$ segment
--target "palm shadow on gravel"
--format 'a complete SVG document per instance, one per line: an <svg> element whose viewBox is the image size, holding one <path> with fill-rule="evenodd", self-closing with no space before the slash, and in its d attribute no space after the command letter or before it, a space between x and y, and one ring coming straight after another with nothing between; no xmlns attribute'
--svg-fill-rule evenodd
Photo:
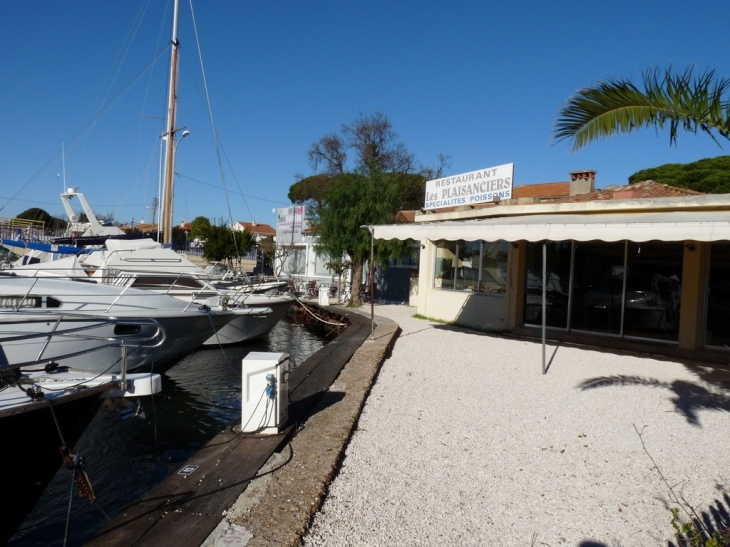
<svg viewBox="0 0 730 547"><path fill-rule="evenodd" d="M695 517L691 520L694 526L694 530L704 530L704 540L709 540L714 533L720 538L730 530L730 495L726 492L722 492L722 499L717 499L703 511L698 512L694 509ZM710 543L697 543L697 538L692 539L685 534L677 535L676 541L667 543L667 547L690 547L696 545L710 545ZM716 544L721 547L729 544L721 541Z"/></svg>
<svg viewBox="0 0 730 547"><path fill-rule="evenodd" d="M703 386L698 384L681 380L676 380L672 382L663 382L655 379L624 375L610 376L598 377L586 380L578 385L579 389L586 390L606 387L627 386L642 386L668 390L674 394L670 399L679 413L683 414L688 422L692 425L701 427L697 411L704 410L713 410L730 412L730 395L723 393L713 393Z"/></svg>
<svg viewBox="0 0 730 547"><path fill-rule="evenodd" d="M716 545L720 547L727 547L728 543L721 540L730 533L730 496L727 492L723 492L720 499L716 499L702 511L686 505L686 509L693 513L692 524L692 531L688 533L675 533L676 540L667 542L666 547L695 547L701 545ZM578 547L610 547L606 543L590 540L579 542ZM719 538L719 543L704 543L713 537L714 534ZM717 490L724 490L725 486L717 485ZM669 510L667 515L668 525L671 518ZM700 542L697 533L701 534L702 542ZM683 525L678 522L679 527Z"/></svg>

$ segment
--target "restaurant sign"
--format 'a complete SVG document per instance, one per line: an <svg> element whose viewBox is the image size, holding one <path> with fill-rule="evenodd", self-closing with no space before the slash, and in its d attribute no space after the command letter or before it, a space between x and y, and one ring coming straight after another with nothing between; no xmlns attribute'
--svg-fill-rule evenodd
<svg viewBox="0 0 730 547"><path fill-rule="evenodd" d="M472 205L512 198L512 191L514 175L514 163L501 165L462 174L426 181L425 206L426 210L463 205Z"/></svg>
<svg viewBox="0 0 730 547"><path fill-rule="evenodd" d="M300 205L284 208L279 208L277 212L276 240L278 245L292 245L304 242L304 232L308 231L309 225L306 216L306 210L304 206Z"/></svg>

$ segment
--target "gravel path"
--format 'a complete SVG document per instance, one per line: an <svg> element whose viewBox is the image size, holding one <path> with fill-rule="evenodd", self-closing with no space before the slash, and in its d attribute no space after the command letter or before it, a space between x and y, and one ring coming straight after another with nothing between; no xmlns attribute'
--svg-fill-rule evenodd
<svg viewBox="0 0 730 547"><path fill-rule="evenodd" d="M641 442L671 485L701 512L715 505L728 506L728 432L730 425L730 395L679 363L565 347L558 348L547 374L542 376L540 343L504 339L413 318L415 307L377 305L375 313L395 320L403 330L369 397L339 472L304 541L304 546L491 546L570 545L587 547L667 545L673 538L670 493Z"/></svg>

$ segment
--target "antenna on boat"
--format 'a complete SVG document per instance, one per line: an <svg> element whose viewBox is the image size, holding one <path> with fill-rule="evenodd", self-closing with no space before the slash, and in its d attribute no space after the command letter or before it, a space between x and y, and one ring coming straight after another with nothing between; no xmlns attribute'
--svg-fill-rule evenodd
<svg viewBox="0 0 730 547"><path fill-rule="evenodd" d="M62 174L63 188L65 191L66 187L66 183L65 162L65 145L62 141Z"/></svg>

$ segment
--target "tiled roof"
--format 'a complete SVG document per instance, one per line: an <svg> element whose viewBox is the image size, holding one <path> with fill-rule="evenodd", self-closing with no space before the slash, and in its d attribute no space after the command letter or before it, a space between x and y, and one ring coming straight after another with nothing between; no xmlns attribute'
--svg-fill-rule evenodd
<svg viewBox="0 0 730 547"><path fill-rule="evenodd" d="M415 217L417 212L416 210L402 210L397 212L395 217L396 223L412 223L415 221Z"/></svg>
<svg viewBox="0 0 730 547"><path fill-rule="evenodd" d="M570 196L550 201L556 203L574 203L601 200L636 199L657 198L666 198L697 195L701 195L704 193L691 190L672 186L649 180L625 186L611 186L588 193Z"/></svg>
<svg viewBox="0 0 730 547"><path fill-rule="evenodd" d="M263 236L276 235L276 230L271 226L267 224L254 223L250 222L238 221L236 224L244 228L251 233L258 234Z"/></svg>
<svg viewBox="0 0 730 547"><path fill-rule="evenodd" d="M555 182L553 183L534 184L517 186L513 187L512 195L513 199L532 197L546 198L551 197L570 196L570 182Z"/></svg>

